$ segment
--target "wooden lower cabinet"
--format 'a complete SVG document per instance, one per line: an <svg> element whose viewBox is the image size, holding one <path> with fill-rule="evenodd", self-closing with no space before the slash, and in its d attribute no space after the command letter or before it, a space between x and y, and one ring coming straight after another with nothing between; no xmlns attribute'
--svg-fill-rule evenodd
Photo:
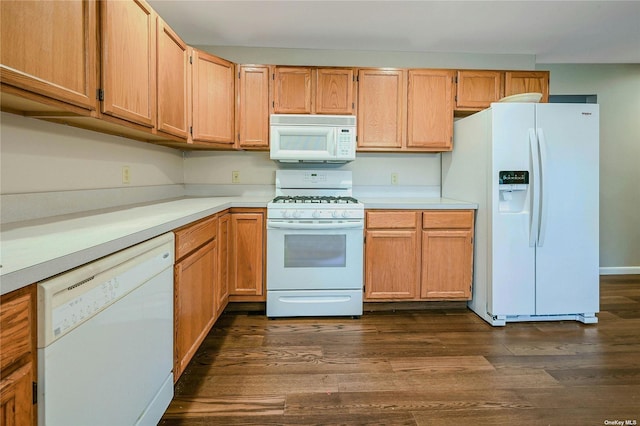
<svg viewBox="0 0 640 426"><path fill-rule="evenodd" d="M4 295L0 298L0 344L1 352L0 375L0 425L34 425L36 421L36 407L34 403L33 386L36 376L36 289L34 284Z"/></svg>
<svg viewBox="0 0 640 426"><path fill-rule="evenodd" d="M367 227L365 235L365 299L414 299L418 296L420 280L419 235L417 228L417 212L368 212L367 217Z"/></svg>
<svg viewBox="0 0 640 426"><path fill-rule="evenodd" d="M421 298L447 300L467 300L471 298L471 291L473 260L473 252L474 212L470 210L455 210L451 211L423 211L422 236L422 265Z"/></svg>
<svg viewBox="0 0 640 426"><path fill-rule="evenodd" d="M218 245L218 266L217 270L218 276L215 297L216 318L221 315L228 303L229 299L229 270L230 262L231 214L225 211L218 219L218 231L217 235Z"/></svg>
<svg viewBox="0 0 640 426"><path fill-rule="evenodd" d="M262 302L266 300L266 295L264 289L264 268L263 255L265 251L265 209L232 209L230 218L231 224L230 229L231 235L230 249L231 247L229 277L229 289L230 301Z"/></svg>
<svg viewBox="0 0 640 426"><path fill-rule="evenodd" d="M176 239L176 262L174 268L174 381L177 381L211 328L216 318L216 289L218 257L216 234L217 230L217 217L212 217L175 231Z"/></svg>
<svg viewBox="0 0 640 426"><path fill-rule="evenodd" d="M468 300L471 296L471 290L473 259L473 228L474 210L435 210L423 211L383 210L366 212L365 275L365 301L416 300Z"/></svg>

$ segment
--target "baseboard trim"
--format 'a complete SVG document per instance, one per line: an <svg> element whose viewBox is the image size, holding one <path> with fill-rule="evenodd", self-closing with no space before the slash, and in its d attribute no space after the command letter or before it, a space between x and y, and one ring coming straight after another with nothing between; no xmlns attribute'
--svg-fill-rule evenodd
<svg viewBox="0 0 640 426"><path fill-rule="evenodd" d="M631 275L640 274L640 266L631 266L629 267L600 267L599 270L600 275Z"/></svg>

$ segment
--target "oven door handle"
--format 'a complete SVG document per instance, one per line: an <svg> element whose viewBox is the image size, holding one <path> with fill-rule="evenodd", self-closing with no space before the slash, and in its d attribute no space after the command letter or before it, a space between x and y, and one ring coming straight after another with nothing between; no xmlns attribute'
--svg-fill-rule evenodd
<svg viewBox="0 0 640 426"><path fill-rule="evenodd" d="M363 222L359 220L356 221L324 223L312 222L300 222L278 221L267 221L267 229L285 229L298 230L302 229L307 230L323 230L346 229L364 229Z"/></svg>

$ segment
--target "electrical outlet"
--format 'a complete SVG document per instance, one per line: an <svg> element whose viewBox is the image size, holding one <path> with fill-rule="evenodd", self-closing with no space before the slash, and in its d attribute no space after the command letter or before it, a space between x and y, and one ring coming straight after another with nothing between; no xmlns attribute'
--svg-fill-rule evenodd
<svg viewBox="0 0 640 426"><path fill-rule="evenodd" d="M397 185L399 180L399 176L398 173L394 172L395 173L391 173L391 184L393 185Z"/></svg>
<svg viewBox="0 0 640 426"><path fill-rule="evenodd" d="M240 172L238 171L232 171L232 183L240 183Z"/></svg>
<svg viewBox="0 0 640 426"><path fill-rule="evenodd" d="M122 184L130 184L131 175L129 166L122 166Z"/></svg>

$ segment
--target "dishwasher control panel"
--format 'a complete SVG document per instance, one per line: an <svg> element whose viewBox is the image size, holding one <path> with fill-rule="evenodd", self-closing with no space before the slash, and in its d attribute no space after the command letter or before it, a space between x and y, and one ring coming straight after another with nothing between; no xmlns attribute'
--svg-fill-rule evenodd
<svg viewBox="0 0 640 426"><path fill-rule="evenodd" d="M87 264L38 284L38 348L45 347L118 301L168 268L172 268L174 261L174 234L169 233L126 249L91 263Z"/></svg>

